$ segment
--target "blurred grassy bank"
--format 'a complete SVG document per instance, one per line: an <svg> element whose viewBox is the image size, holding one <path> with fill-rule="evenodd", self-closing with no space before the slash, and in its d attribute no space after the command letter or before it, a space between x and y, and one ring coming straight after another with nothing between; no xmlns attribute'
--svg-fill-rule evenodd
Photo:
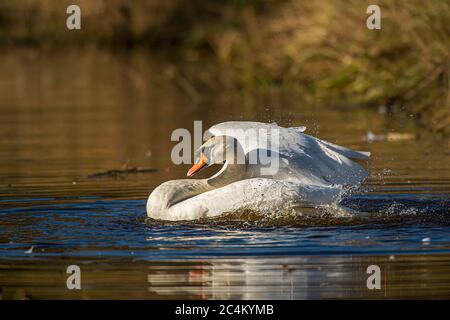
<svg viewBox="0 0 450 320"><path fill-rule="evenodd" d="M450 134L450 1L434 0L360 1L356 0L342 1L325 0L309 1L282 0L250 1L228 0L219 1L197 0L134 0L2 0L0 4L0 42L3 46L18 45L66 46L93 43L118 47L146 46L153 51L169 52L171 58L182 64L201 65L204 58L215 62L211 72L216 74L220 86L234 89L259 90L272 89L301 91L307 98L332 104L371 105L392 112L401 111L419 118L436 132ZM68 31L65 25L66 9L69 4L78 4L82 11L82 31ZM377 4L381 6L382 30L368 30L366 26L366 10L369 4ZM193 76L190 80L194 86L199 83L209 85L209 81Z"/></svg>

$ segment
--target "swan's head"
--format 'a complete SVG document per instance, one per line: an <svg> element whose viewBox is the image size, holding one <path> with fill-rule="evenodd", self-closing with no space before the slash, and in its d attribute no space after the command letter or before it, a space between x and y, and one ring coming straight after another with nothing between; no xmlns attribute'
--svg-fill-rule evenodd
<svg viewBox="0 0 450 320"><path fill-rule="evenodd" d="M195 153L195 164L190 169L187 174L188 177L192 176L204 168L214 164L224 164L225 162L234 163L240 163L245 164L245 156L240 145L236 139L230 136L223 135L221 136L215 136L208 139Z"/></svg>

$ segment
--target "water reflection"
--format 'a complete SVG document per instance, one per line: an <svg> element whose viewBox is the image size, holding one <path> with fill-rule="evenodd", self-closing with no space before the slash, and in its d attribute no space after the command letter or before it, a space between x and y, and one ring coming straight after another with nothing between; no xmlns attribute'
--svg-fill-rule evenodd
<svg viewBox="0 0 450 320"><path fill-rule="evenodd" d="M345 275L337 268L332 272L326 272L320 266L312 267L308 264L309 258L267 259L243 258L228 260L214 260L204 264L185 268L174 268L175 274L167 274L167 269L155 267L149 267L148 281L150 285L148 291L162 295L179 295L204 299L316 299L321 297L320 293L311 289L320 282L325 285L328 277L341 277ZM342 259L336 258L334 263L342 263Z"/></svg>
<svg viewBox="0 0 450 320"><path fill-rule="evenodd" d="M159 266L150 266L148 275L149 291L165 297L183 296L204 299L325 299L362 298L393 298L446 296L450 295L450 275L446 271L450 264L450 259L446 256L392 256L387 257L379 256L366 257L362 256L310 256L286 258L245 258L225 260L214 260L199 264L176 263L170 268ZM366 268L371 265L378 265L381 270L381 289L368 290L367 281L369 275Z"/></svg>
<svg viewBox="0 0 450 320"><path fill-rule="evenodd" d="M2 263L0 267L1 299L68 299L72 298L95 299L300 299L393 298L448 297L450 293L450 276L448 272L450 261L448 255L396 255L394 256L313 256L274 258L255 258L218 259L187 261L127 262L117 260L109 262L98 260L80 262L72 259L42 261L38 264L18 263L13 269ZM68 290L66 286L66 271L67 265L80 263L82 279L82 290ZM366 282L369 276L366 268L371 265L378 265L381 270L381 289L368 290Z"/></svg>

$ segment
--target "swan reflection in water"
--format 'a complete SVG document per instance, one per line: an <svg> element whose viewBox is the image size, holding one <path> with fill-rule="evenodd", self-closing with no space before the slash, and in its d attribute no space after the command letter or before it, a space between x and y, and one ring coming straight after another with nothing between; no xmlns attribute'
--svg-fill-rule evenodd
<svg viewBox="0 0 450 320"><path fill-rule="evenodd" d="M254 257L230 259L215 259L205 262L192 261L192 263L183 262L175 263L170 267L152 264L148 269L149 293L163 299L178 298L204 299L345 299L435 297L450 296L450 278L447 270L450 260L446 255L349 256L310 256L286 258L260 258ZM370 265L379 265L381 272L381 288L369 290L367 280L372 275L366 271Z"/></svg>
<svg viewBox="0 0 450 320"><path fill-rule="evenodd" d="M216 259L206 262L193 261L192 263L184 262L172 267L154 265L150 266L148 275L149 291L164 298L177 297L187 297L199 299L310 299L331 298L366 297L376 297L385 294L383 290L369 290L366 285L367 277L366 268L359 258L340 256L330 257L257 258Z"/></svg>

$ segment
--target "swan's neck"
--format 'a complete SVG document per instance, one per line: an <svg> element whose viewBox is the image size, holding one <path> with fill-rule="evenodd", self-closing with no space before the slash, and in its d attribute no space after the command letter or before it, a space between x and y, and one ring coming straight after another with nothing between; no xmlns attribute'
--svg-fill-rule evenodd
<svg viewBox="0 0 450 320"><path fill-rule="evenodd" d="M236 160L233 164L226 161L220 171L211 177L207 179L205 179L207 184L213 188L213 189L222 187L231 183L245 178L247 173L247 164L236 164Z"/></svg>
<svg viewBox="0 0 450 320"><path fill-rule="evenodd" d="M246 164L231 164L226 161L220 171L210 178L204 179L184 179L167 181L156 188L149 197L147 203L147 213L150 213L153 218L162 218L170 213L170 209L178 203L189 200L191 198L202 193L216 189L227 185L231 183L246 178Z"/></svg>

